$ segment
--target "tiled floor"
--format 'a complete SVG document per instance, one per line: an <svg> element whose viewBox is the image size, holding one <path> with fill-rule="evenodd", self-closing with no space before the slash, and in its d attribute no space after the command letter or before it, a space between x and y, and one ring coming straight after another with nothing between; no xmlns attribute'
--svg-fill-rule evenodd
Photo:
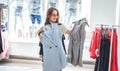
<svg viewBox="0 0 120 71"><path fill-rule="evenodd" d="M42 71L42 63L43 62L39 61L34 60L36 61L32 60L21 60L15 59L11 59L9 60L1 61L0 64L0 71ZM79 66L74 67L74 66L68 63L68 65L62 70L65 71L94 71L94 65L86 64L83 65L83 67L79 67Z"/></svg>

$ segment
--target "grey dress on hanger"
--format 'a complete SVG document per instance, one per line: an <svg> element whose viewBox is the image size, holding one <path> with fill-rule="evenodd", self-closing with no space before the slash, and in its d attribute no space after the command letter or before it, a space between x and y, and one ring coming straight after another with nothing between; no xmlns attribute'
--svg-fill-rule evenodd
<svg viewBox="0 0 120 71"><path fill-rule="evenodd" d="M78 66L83 66L82 58L83 54L83 50L85 38L86 33L85 30L85 24L86 26L85 22L86 24L85 20L80 21L82 20L80 20L73 23L75 24L71 32L70 37L68 49L68 62L74 65L75 66L80 65Z"/></svg>

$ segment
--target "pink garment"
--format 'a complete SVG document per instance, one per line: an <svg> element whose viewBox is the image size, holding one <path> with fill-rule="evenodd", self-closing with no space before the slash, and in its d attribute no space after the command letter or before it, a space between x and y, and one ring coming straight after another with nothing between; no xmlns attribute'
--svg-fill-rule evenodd
<svg viewBox="0 0 120 71"><path fill-rule="evenodd" d="M2 32L2 29L0 32L1 32L2 42L3 51L0 55L0 60L8 57L8 41L7 37L6 32Z"/></svg>

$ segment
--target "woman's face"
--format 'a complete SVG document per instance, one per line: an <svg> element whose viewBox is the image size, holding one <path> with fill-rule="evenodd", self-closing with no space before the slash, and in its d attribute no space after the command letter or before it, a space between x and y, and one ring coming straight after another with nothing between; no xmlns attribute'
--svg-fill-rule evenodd
<svg viewBox="0 0 120 71"><path fill-rule="evenodd" d="M58 18L58 14L56 10L53 10L52 14L51 15L49 20L54 23L55 23Z"/></svg>

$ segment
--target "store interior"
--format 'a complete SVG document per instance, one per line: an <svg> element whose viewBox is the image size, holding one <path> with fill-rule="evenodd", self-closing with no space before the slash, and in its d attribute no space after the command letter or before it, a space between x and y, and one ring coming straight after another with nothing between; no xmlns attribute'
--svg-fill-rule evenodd
<svg viewBox="0 0 120 71"><path fill-rule="evenodd" d="M9 71L3 67L7 67L9 70L14 71L14 69L21 69L21 68L25 71L26 68L23 67L29 67L28 71L30 71L30 69L35 69L32 71L38 71L36 70L42 71L42 62L39 52L40 54L39 38L37 34L38 29L45 24L46 15L47 9L51 7L59 9L60 14L60 18L59 22L63 24L69 29L70 25L79 20L86 19L88 24L84 28L86 33L85 35L85 39L84 43L82 56L83 66L75 66L70 63L69 63L63 71L94 71L95 69L97 58L91 57L91 48L96 47L92 44L94 44L98 43L97 39L93 42L94 37L96 30L96 29L103 28L109 28L113 30L113 32L109 35L112 35L112 38L110 38L110 43L112 43L110 46L110 51L109 55L110 55L109 59L108 68L109 71L114 71L111 67L112 65L110 64L113 58L113 61L115 56L116 59L117 57L115 65L118 67L116 67L116 71L120 71L120 37L119 39L120 31L120 0L0 0L0 22L1 38L3 39L0 39L2 45L0 51L0 71ZM65 41L64 39L65 47L68 54L69 42L69 35L65 35ZM31 16L33 13L31 9L35 7L38 11L37 13L38 17L37 18L33 20ZM114 40L114 29L116 29L117 37L117 42L113 44ZM117 51L114 53L117 54L113 57L113 51ZM17 71L21 71L23 70L19 70ZM115 49L111 48L114 47ZM10 68L8 67L13 66ZM15 68L13 67L18 66Z"/></svg>

